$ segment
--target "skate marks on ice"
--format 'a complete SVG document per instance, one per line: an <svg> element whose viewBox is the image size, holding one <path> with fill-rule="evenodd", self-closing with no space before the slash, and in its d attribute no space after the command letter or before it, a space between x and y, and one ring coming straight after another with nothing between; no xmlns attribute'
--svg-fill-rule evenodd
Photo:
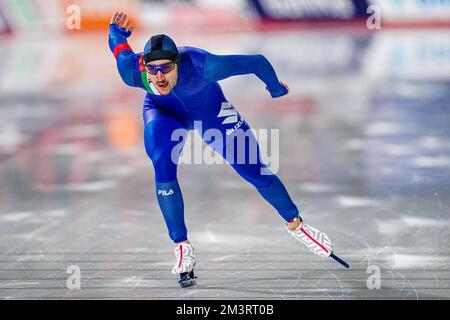
<svg viewBox="0 0 450 320"><path fill-rule="evenodd" d="M346 254L353 268L350 272L330 261L319 259L308 253L293 256L290 252L227 252L220 255L210 252L203 252L198 254L199 265L197 269L198 283L196 287L185 289L178 288L177 278L170 274L171 258L169 254L152 254L144 253L106 252L53 253L0 254L0 299L39 299L43 298L60 299L108 299L112 298L123 299L321 299L378 299L409 299L450 298L450 272L447 268L450 257L446 255L441 257L386 254L382 252L369 256ZM81 272L81 290L70 290L65 286L68 276L66 267L74 264L79 265ZM379 266L381 282L381 289L368 289L368 266ZM427 263L419 263L424 258L428 258Z"/></svg>

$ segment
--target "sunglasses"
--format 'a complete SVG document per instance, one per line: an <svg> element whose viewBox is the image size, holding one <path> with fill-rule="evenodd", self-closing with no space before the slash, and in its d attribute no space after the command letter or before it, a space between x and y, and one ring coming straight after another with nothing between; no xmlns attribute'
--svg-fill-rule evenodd
<svg viewBox="0 0 450 320"><path fill-rule="evenodd" d="M164 74L166 74L173 70L175 67L176 63L174 62L169 62L164 64L158 65L145 64L145 70L150 73L150 74L155 75L160 71Z"/></svg>

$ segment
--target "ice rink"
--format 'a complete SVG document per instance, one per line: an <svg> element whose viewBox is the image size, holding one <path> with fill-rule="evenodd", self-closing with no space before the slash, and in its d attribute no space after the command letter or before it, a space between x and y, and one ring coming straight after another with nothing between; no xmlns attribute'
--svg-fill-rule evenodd
<svg viewBox="0 0 450 320"><path fill-rule="evenodd" d="M254 129L279 129L279 174L307 223L327 233L334 243L335 253L350 263L351 269L347 270L332 260L315 256L288 235L282 219L256 191L227 165L181 164L178 173L185 204L185 213L190 239L196 247L198 286L182 290L170 271L174 261L173 248L155 197L153 168L143 146L142 103L146 92L126 87L120 80L107 45L107 35L103 33L69 37L44 37L44 41L25 36L2 39L0 66L0 299L383 299L450 299L450 189L450 39L448 29L395 29L372 32L347 29L309 29L273 28L250 32L190 34L186 32L171 33L177 44L201 47L213 53L263 53L273 65L280 79L290 84L290 95L272 100L263 85L255 76L235 77L221 82L225 95ZM140 32L129 42L139 52L151 33ZM81 289L68 289L73 270L80 270Z"/></svg>

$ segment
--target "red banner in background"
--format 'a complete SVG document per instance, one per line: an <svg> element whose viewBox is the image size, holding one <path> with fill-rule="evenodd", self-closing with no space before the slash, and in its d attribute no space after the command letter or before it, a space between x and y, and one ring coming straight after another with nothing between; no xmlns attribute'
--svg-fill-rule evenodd
<svg viewBox="0 0 450 320"><path fill-rule="evenodd" d="M0 34L10 33L11 31L11 29L9 25L7 20L2 11L2 9L0 6Z"/></svg>

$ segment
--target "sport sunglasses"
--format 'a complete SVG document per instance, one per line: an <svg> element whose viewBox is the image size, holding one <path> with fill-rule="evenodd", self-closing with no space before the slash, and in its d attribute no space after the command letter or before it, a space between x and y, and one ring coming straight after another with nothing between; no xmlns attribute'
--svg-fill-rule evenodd
<svg viewBox="0 0 450 320"><path fill-rule="evenodd" d="M145 70L150 73L150 74L155 75L160 71L164 74L166 74L173 70L175 67L176 63L174 62L169 62L164 64L158 65L145 64Z"/></svg>

